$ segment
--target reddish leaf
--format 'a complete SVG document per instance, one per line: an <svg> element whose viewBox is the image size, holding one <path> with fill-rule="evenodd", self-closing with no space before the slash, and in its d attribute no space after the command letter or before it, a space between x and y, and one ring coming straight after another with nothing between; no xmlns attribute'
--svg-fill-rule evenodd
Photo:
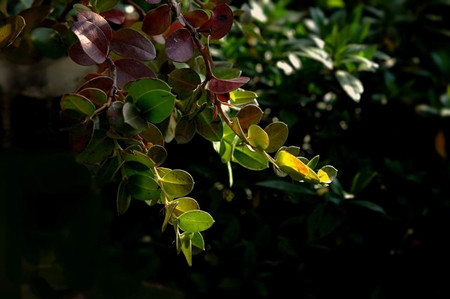
<svg viewBox="0 0 450 299"><path fill-rule="evenodd" d="M212 78L209 83L209 90L217 94L222 94L230 92L239 88L245 84L250 80L248 77L237 77L239 78L227 79L229 80L222 79Z"/></svg>
<svg viewBox="0 0 450 299"><path fill-rule="evenodd" d="M100 64L104 62L108 54L108 42L104 34L101 29L90 21L82 21L77 23L73 26L72 30L77 36L80 40L81 46L84 51L95 63Z"/></svg>
<svg viewBox="0 0 450 299"><path fill-rule="evenodd" d="M113 37L111 43L111 49L116 53L124 57L133 58L141 60L153 60L156 56L156 52L155 48L151 42L147 38L137 31L129 28L125 28L114 32Z"/></svg>
<svg viewBox="0 0 450 299"><path fill-rule="evenodd" d="M125 19L125 15L124 12L119 9L114 9L116 8L109 10L101 13L100 15L102 16L109 22L120 25L124 23Z"/></svg>
<svg viewBox="0 0 450 299"><path fill-rule="evenodd" d="M117 84L120 89L127 83L145 77L149 77L156 78L154 72L145 64L137 60L133 59L125 58L127 59L119 59L114 62L116 67L117 77Z"/></svg>
<svg viewBox="0 0 450 299"><path fill-rule="evenodd" d="M248 105L244 107L234 116L238 119L241 129L245 132L247 132L248 128L252 125L254 124L258 124L262 117L263 113L261 109L258 106L254 105Z"/></svg>
<svg viewBox="0 0 450 299"><path fill-rule="evenodd" d="M173 22L166 34L166 37L170 36L173 32L179 29L185 28L184 27L178 20L174 22Z"/></svg>
<svg viewBox="0 0 450 299"><path fill-rule="evenodd" d="M158 35L164 33L169 27L171 23L171 16L170 9L169 5L165 4L151 10L145 15L142 26L142 31L149 35Z"/></svg>
<svg viewBox="0 0 450 299"><path fill-rule="evenodd" d="M193 27L198 28L202 27L209 19L209 17L205 11L203 10L198 9L186 13L183 15L184 17Z"/></svg>
<svg viewBox="0 0 450 299"><path fill-rule="evenodd" d="M176 62L185 62L194 56L194 52L193 41L190 32L186 29L178 29L171 34L168 38L166 44L166 53L168 58Z"/></svg>
<svg viewBox="0 0 450 299"><path fill-rule="evenodd" d="M112 30L106 19L102 17L102 16L91 11L80 11L78 14L78 21L88 21L94 24L101 29L101 30L109 42L111 40L112 36Z"/></svg>
<svg viewBox="0 0 450 299"><path fill-rule="evenodd" d="M71 59L78 64L86 66L93 65L95 64L95 60L94 62L84 51L81 46L81 42L77 42L71 46L68 53Z"/></svg>
<svg viewBox="0 0 450 299"><path fill-rule="evenodd" d="M145 0L147 3L152 4L157 4L162 1L160 0Z"/></svg>
<svg viewBox="0 0 450 299"><path fill-rule="evenodd" d="M223 37L228 34L231 29L233 22L233 13L230 7L226 4L218 4L212 11L211 17L209 22L205 23L200 29L203 31L210 31L211 39L219 39ZM205 33L208 34L210 33Z"/></svg>
<svg viewBox="0 0 450 299"><path fill-rule="evenodd" d="M69 136L69 141L71 146L73 150L77 153L81 152L89 143L92 138L94 130L94 122L90 119L88 119L83 123L78 124L71 128Z"/></svg>
<svg viewBox="0 0 450 299"><path fill-rule="evenodd" d="M222 102L229 102L230 98L230 94L229 93L226 93L222 94L217 94L217 98Z"/></svg>
<svg viewBox="0 0 450 299"><path fill-rule="evenodd" d="M113 81L110 77L104 76L99 76L97 77L92 79L86 82L81 86L78 88L77 92L81 91L81 90L89 88L96 88L101 90L108 94L113 86Z"/></svg>

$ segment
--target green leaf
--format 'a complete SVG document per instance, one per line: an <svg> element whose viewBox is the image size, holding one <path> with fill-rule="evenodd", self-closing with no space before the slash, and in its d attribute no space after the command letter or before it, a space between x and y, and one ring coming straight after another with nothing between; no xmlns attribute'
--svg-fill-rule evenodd
<svg viewBox="0 0 450 299"><path fill-rule="evenodd" d="M379 205L369 201L363 200L355 200L353 201L349 201L352 203L368 209L370 210L384 214L386 214L385 210L380 206Z"/></svg>
<svg viewBox="0 0 450 299"><path fill-rule="evenodd" d="M164 90L154 90L146 93L142 95L138 98L136 102L138 107L144 115L144 116L149 122L156 123L160 123L165 119L170 116L175 105L175 96L171 93Z"/></svg>
<svg viewBox="0 0 450 299"><path fill-rule="evenodd" d="M143 153L135 150L131 153L127 153L123 154L123 159L128 163L137 163L143 165L147 168L151 169L151 168L155 167L155 163L150 157Z"/></svg>
<svg viewBox="0 0 450 299"><path fill-rule="evenodd" d="M210 214L204 211L200 210L192 210L182 214L178 218L178 224L179 228L186 232L200 232L208 229L214 224L214 220Z"/></svg>
<svg viewBox="0 0 450 299"><path fill-rule="evenodd" d="M271 153L277 151L286 141L288 137L288 127L285 123L281 122L275 122L270 124L264 129L267 134L269 138L269 144L267 148L266 147L266 152Z"/></svg>
<svg viewBox="0 0 450 299"><path fill-rule="evenodd" d="M241 146L237 146L234 151L233 156L233 161L238 163L244 167L254 170L260 170L268 168L268 161L266 157L262 154L258 152L252 150L246 145Z"/></svg>
<svg viewBox="0 0 450 299"><path fill-rule="evenodd" d="M303 179L307 174L308 176L309 168L296 157L286 151L283 150L278 152L275 158L277 164L282 171L289 174L294 180L299 180Z"/></svg>
<svg viewBox="0 0 450 299"><path fill-rule="evenodd" d="M248 128L253 124L258 124L262 117L263 113L261 109L258 106L254 105L248 105L244 107L236 114L236 118L240 119L239 120L239 123L241 127L244 132L247 132Z"/></svg>
<svg viewBox="0 0 450 299"><path fill-rule="evenodd" d="M93 103L91 102L86 98L80 95L76 94L68 94L63 96L61 100L60 105L62 110L72 110L77 111L85 115L89 116L93 116L95 112L96 109Z"/></svg>
<svg viewBox="0 0 450 299"><path fill-rule="evenodd" d="M341 70L340 70L336 72L335 76L341 86L350 98L352 98L355 102L359 102L362 94L364 90L363 86L360 80L349 73L345 71Z"/></svg>
<svg viewBox="0 0 450 299"><path fill-rule="evenodd" d="M231 102L235 105L245 105L251 103L253 103L256 99L258 97L256 93L252 91L247 91L242 89L238 89L231 92L230 93L230 98Z"/></svg>
<svg viewBox="0 0 450 299"><path fill-rule="evenodd" d="M357 194L359 193L366 188L377 175L379 173L375 172L358 172L354 177L352 181L352 184L350 189L350 193L353 194Z"/></svg>
<svg viewBox="0 0 450 299"><path fill-rule="evenodd" d="M156 198L160 196L160 192L158 183L154 179L150 177L145 175L136 174L129 177L128 181L130 193L132 197L138 200L151 200Z"/></svg>
<svg viewBox="0 0 450 299"><path fill-rule="evenodd" d="M122 215L123 214L128 210L131 200L131 196L128 190L124 181L121 181L118 188L117 197L117 209L118 215Z"/></svg>
<svg viewBox="0 0 450 299"><path fill-rule="evenodd" d="M318 172L318 175L321 183L325 183L327 184L332 182L337 176L337 169L332 166L329 165L325 165L327 166L323 166Z"/></svg>
<svg viewBox="0 0 450 299"><path fill-rule="evenodd" d="M182 69L177 69L171 72L168 77L168 81L170 85L178 95L180 98L184 99L190 96L197 87L201 82L199 75L193 69L187 68L180 68Z"/></svg>
<svg viewBox="0 0 450 299"><path fill-rule="evenodd" d="M189 116L185 115L180 118L180 119L177 124L175 131L175 140L176 140L178 144L185 144L191 141L194 136L196 132L196 122L193 120L189 120Z"/></svg>
<svg viewBox="0 0 450 299"><path fill-rule="evenodd" d="M174 216L178 217L186 212L193 210L198 210L201 208L200 207L196 200L192 198L188 197L183 197L177 199L171 202L177 204L176 208L174 212Z"/></svg>
<svg viewBox="0 0 450 299"><path fill-rule="evenodd" d="M204 239L201 233L199 232L193 232L195 233L191 233L190 236L193 247L194 246L203 250L205 250L205 244Z"/></svg>
<svg viewBox="0 0 450 299"><path fill-rule="evenodd" d="M51 58L55 59L61 57L65 54L65 50L63 44L60 34L55 30L51 28L42 27L38 27L31 31L30 38L32 42L34 47L39 53L45 57Z"/></svg>
<svg viewBox="0 0 450 299"><path fill-rule="evenodd" d="M156 145L164 146L164 138L161 132L158 127L153 124L149 123L147 123L147 129L141 132L140 135L141 136L148 142L153 144Z"/></svg>
<svg viewBox="0 0 450 299"><path fill-rule="evenodd" d="M0 49L2 49L8 46L14 42L21 33L25 27L26 23L24 18L22 16L16 15L18 16L12 16L6 19L6 21L4 25L0 26Z"/></svg>
<svg viewBox="0 0 450 299"><path fill-rule="evenodd" d="M269 145L269 137L267 133L260 127L254 124L249 127L248 132L248 136L247 138L249 143L253 146L262 150L265 150Z"/></svg>
<svg viewBox="0 0 450 299"><path fill-rule="evenodd" d="M213 68L213 73L216 78L223 79L231 79L239 77L241 75L242 71L238 69L225 67L220 66L218 67Z"/></svg>
<svg viewBox="0 0 450 299"><path fill-rule="evenodd" d="M190 174L183 170L172 170L163 176L160 181L162 187L167 194L168 195L175 198L184 196L188 194L192 191L194 184L194 180Z"/></svg>
<svg viewBox="0 0 450 299"><path fill-rule="evenodd" d="M96 107L100 107L106 103L107 101L107 97L106 93L102 90L97 88L86 88L78 92L78 94L83 96L92 102Z"/></svg>
<svg viewBox="0 0 450 299"><path fill-rule="evenodd" d="M125 85L123 88L124 91L128 91L128 95L130 95L135 101L141 97L141 96L150 91L157 90L163 90L171 93L171 87L165 82L159 79L151 78L143 78L138 80L137 80Z"/></svg>
<svg viewBox="0 0 450 299"><path fill-rule="evenodd" d="M166 205L165 206L165 215L164 220L162 226L162 231L164 232L169 221L171 219L177 205L177 203L172 202Z"/></svg>
<svg viewBox="0 0 450 299"><path fill-rule="evenodd" d="M323 49L315 47L307 46L309 47L301 46L302 53L301 51L299 55L307 57L320 62L327 68L331 70L333 69L333 62L331 58L327 52Z"/></svg>
<svg viewBox="0 0 450 299"><path fill-rule="evenodd" d="M128 102L124 104L123 109L124 122L129 125L133 128L140 131L147 129L147 122L143 119L141 117L138 110L137 109L132 103Z"/></svg>
<svg viewBox="0 0 450 299"><path fill-rule="evenodd" d="M181 250L183 253L189 266L192 266L192 245L191 240L189 234L183 233L180 237L180 244Z"/></svg>
<svg viewBox="0 0 450 299"><path fill-rule="evenodd" d="M315 169L319 161L320 156L318 155L316 155L316 156L312 158L308 163L307 161L307 166L312 169Z"/></svg>
<svg viewBox="0 0 450 299"><path fill-rule="evenodd" d="M93 136L93 137L88 145L77 157L77 161L81 163L88 164L95 164L101 162L111 155L114 148L114 141L106 136L106 131L102 130L95 130Z"/></svg>
<svg viewBox="0 0 450 299"><path fill-rule="evenodd" d="M118 4L120 0L96 0L95 3L96 3L95 7L96 7L98 12L102 12L107 11L113 8Z"/></svg>
<svg viewBox="0 0 450 299"><path fill-rule="evenodd" d="M155 163L155 167L157 167L164 163L167 157L167 152L164 147L163 147L159 145L153 145L148 151L147 156Z"/></svg>
<svg viewBox="0 0 450 299"><path fill-rule="evenodd" d="M264 181L256 183L255 185L278 190L285 192L297 194L304 194L314 196L315 192L304 186L306 185L295 183L297 184L284 181L272 180L268 180L270 181Z"/></svg>
<svg viewBox="0 0 450 299"><path fill-rule="evenodd" d="M197 127L197 131L201 136L210 141L219 141L222 139L223 131L223 124L220 118L218 117L214 120L212 120L213 116L213 111L211 108L207 108L198 114L195 119Z"/></svg>

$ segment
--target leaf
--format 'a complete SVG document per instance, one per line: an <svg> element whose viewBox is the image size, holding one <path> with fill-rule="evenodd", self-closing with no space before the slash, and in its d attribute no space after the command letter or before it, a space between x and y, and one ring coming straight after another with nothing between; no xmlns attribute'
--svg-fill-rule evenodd
<svg viewBox="0 0 450 299"><path fill-rule="evenodd" d="M105 18L108 22L113 23L117 25L120 25L124 23L125 19L125 15L123 11L115 8L110 10L101 12L100 15Z"/></svg>
<svg viewBox="0 0 450 299"><path fill-rule="evenodd" d="M121 181L118 188L117 196L116 200L117 210L119 216L125 213L128 209L130 205L131 201L131 196L128 190L124 181Z"/></svg>
<svg viewBox="0 0 450 299"><path fill-rule="evenodd" d="M282 191L297 194L302 194L314 196L316 193L302 184L298 184L284 181L270 180L268 181L264 181L256 183L255 185Z"/></svg>
<svg viewBox="0 0 450 299"><path fill-rule="evenodd" d="M252 150L246 145L241 146L236 146L234 150L233 157L233 161L238 163L244 167L253 170L260 170L268 168L268 161L266 157L262 154L258 152Z"/></svg>
<svg viewBox="0 0 450 299"><path fill-rule="evenodd" d="M121 167L122 167L123 163L120 163L118 158L117 156L113 156L105 161L101 166L97 173L96 174L94 183L96 187L100 189L101 188L108 183L113 180L113 179Z"/></svg>
<svg viewBox="0 0 450 299"><path fill-rule="evenodd" d="M157 90L155 89L171 92L171 87L165 82L159 79L155 78L143 78L138 80L124 86L124 91L128 91L128 95L130 95L135 101L139 98L144 94L150 91Z"/></svg>
<svg viewBox="0 0 450 299"><path fill-rule="evenodd" d="M123 28L113 33L111 44L111 48L114 52L123 57L132 58L140 60L153 60L156 56L156 52L155 48L151 42L147 38L137 31L129 28Z"/></svg>
<svg viewBox="0 0 450 299"><path fill-rule="evenodd" d="M94 105L86 98L78 94L65 94L61 100L60 105L62 110L73 110L81 113L87 116L93 116L95 112L96 109Z"/></svg>
<svg viewBox="0 0 450 299"><path fill-rule="evenodd" d="M142 95L137 99L136 103L138 107L144 115L144 116L149 122L156 123L160 123L165 119L170 116L174 108L175 102L175 96L169 92L162 90L152 90Z"/></svg>
<svg viewBox="0 0 450 299"><path fill-rule="evenodd" d="M340 70L336 72L335 76L341 86L350 98L352 98L355 102L359 102L362 94L364 90L363 86L360 80L355 77L349 73L345 71Z"/></svg>
<svg viewBox="0 0 450 299"><path fill-rule="evenodd" d="M84 66L88 66L96 64L96 62L89 57L84 51L82 47L80 42L79 41L75 43L69 48L69 57L76 63Z"/></svg>
<svg viewBox="0 0 450 299"><path fill-rule="evenodd" d="M54 9L55 8L50 5L37 5L21 11L19 15L23 17L26 25L22 32L22 34L26 34L30 32L46 19Z"/></svg>
<svg viewBox="0 0 450 299"><path fill-rule="evenodd" d="M151 77L155 78L156 76L152 70L145 64L140 61L134 59L126 58L124 59L120 59L115 61L114 63L116 67L117 77L117 84L119 88L122 88L126 83L137 80L144 77Z"/></svg>
<svg viewBox="0 0 450 299"><path fill-rule="evenodd" d="M180 119L177 124L175 131L175 140L176 140L178 144L185 144L191 141L194 136L196 132L196 123L194 120L190 120L188 116L184 114Z"/></svg>
<svg viewBox="0 0 450 299"><path fill-rule="evenodd" d="M188 194L192 191L194 184L194 180L190 174L183 170L171 170L162 177L160 181L162 187L167 194L168 195L175 198L184 196Z"/></svg>
<svg viewBox="0 0 450 299"><path fill-rule="evenodd" d="M195 28L199 28L207 22L209 21L209 16L204 10L198 9L190 11L189 11L184 14L183 15L183 16L188 23Z"/></svg>
<svg viewBox="0 0 450 299"><path fill-rule="evenodd" d="M221 79L231 79L239 77L241 75L242 71L238 69L227 67L226 67L217 66L213 68L213 73L216 78Z"/></svg>
<svg viewBox="0 0 450 299"><path fill-rule="evenodd" d="M98 11L101 12L107 11L113 8L118 4L120 0L96 0L96 5L95 5Z"/></svg>
<svg viewBox="0 0 450 299"><path fill-rule="evenodd" d="M144 18L142 26L142 31L149 35L158 35L164 33L168 29L171 24L171 17L170 8L168 4L164 4L160 6L147 12Z"/></svg>
<svg viewBox="0 0 450 299"><path fill-rule="evenodd" d="M209 82L208 88L213 92L219 94L227 93L237 89L249 82L250 78L246 77L237 77L239 78L229 79L222 79L212 78Z"/></svg>
<svg viewBox="0 0 450 299"><path fill-rule="evenodd" d="M123 133L125 129L125 125L123 113L123 106L124 106L123 102L119 101L114 101L108 109L107 111L107 115L108 121L112 128L118 132Z"/></svg>
<svg viewBox="0 0 450 299"><path fill-rule="evenodd" d="M224 128L221 119L217 117L215 120L212 120L213 116L213 110L210 108L206 108L200 113L195 117L197 131L201 136L210 141L220 141L222 138Z"/></svg>
<svg viewBox="0 0 450 299"><path fill-rule="evenodd" d="M92 165L100 162L104 160L111 155L114 148L114 141L106 136L106 131L102 130L95 130L92 138L90 142L86 148L77 156L77 161L81 163L88 164Z"/></svg>
<svg viewBox="0 0 450 299"><path fill-rule="evenodd" d="M236 118L240 119L239 120L239 123L241 127L244 132L247 132L250 126L254 124L258 124L260 121L262 117L263 113L261 109L258 106L254 105L248 105L244 107L236 114Z"/></svg>
<svg viewBox="0 0 450 299"><path fill-rule="evenodd" d="M351 203L355 204L373 211L378 212L384 214L386 214L385 210L380 206L379 205L369 201L363 200L352 200Z"/></svg>
<svg viewBox="0 0 450 299"><path fill-rule="evenodd" d="M77 36L80 42L81 46L83 50L95 63L100 64L104 62L108 54L108 43L107 39L102 31L99 27L92 23L88 21L82 21L76 23L72 28L72 30Z"/></svg>
<svg viewBox="0 0 450 299"><path fill-rule="evenodd" d="M189 266L191 267L192 265L192 245L190 237L188 234L182 234L180 237L180 248L184 255Z"/></svg>
<svg viewBox="0 0 450 299"><path fill-rule="evenodd" d="M25 27L26 23L25 24L25 20L22 16L18 15L16 16L12 16L6 19L5 24L0 27L0 49L6 48L8 46L14 42L21 33Z"/></svg>
<svg viewBox="0 0 450 299"><path fill-rule="evenodd" d="M154 145L149 149L147 154L151 160L155 163L155 167L157 167L164 163L167 157L167 152L163 146L159 145Z"/></svg>
<svg viewBox="0 0 450 299"><path fill-rule="evenodd" d="M113 81L110 77L104 76L100 76L92 79L88 81L78 88L78 92L88 88L97 88L104 91L108 95L113 86Z"/></svg>
<svg viewBox="0 0 450 299"><path fill-rule="evenodd" d="M286 141L288 137L288 127L285 123L281 122L274 122L270 124L264 129L267 134L269 138L269 145L265 150L266 152L271 153L277 151Z"/></svg>
<svg viewBox="0 0 450 299"><path fill-rule="evenodd" d="M155 167L155 163L150 157L143 153L135 150L134 149L132 153L127 153L123 154L123 158L125 162L130 163L137 163L144 166L149 169Z"/></svg>
<svg viewBox="0 0 450 299"><path fill-rule="evenodd" d="M93 135L94 129L94 123L91 119L87 119L87 120L81 123L76 125L70 129L69 140L71 146L74 152L78 153L85 149L91 140Z"/></svg>
<svg viewBox="0 0 450 299"><path fill-rule="evenodd" d="M173 32L167 39L165 49L166 54L168 58L176 62L186 62L194 56L194 50L193 41L190 33L187 29L181 28L183 29L178 29Z"/></svg>
<svg viewBox="0 0 450 299"><path fill-rule="evenodd" d="M377 175L379 173L375 172L369 172L365 171L367 172L359 172L354 176L350 190L351 195L352 194L357 194L359 193L366 188Z"/></svg>
<svg viewBox="0 0 450 299"><path fill-rule="evenodd" d="M201 80L197 72L196 72L190 68L180 68L182 69L177 69L171 72L168 77L168 82L177 94L183 99L189 97L198 86L201 82Z"/></svg>
<svg viewBox="0 0 450 299"><path fill-rule="evenodd" d="M162 134L160 130L155 125L151 123L147 123L147 129L139 134L148 142L152 144L157 145L164 146L164 139Z"/></svg>
<svg viewBox="0 0 450 299"><path fill-rule="evenodd" d="M308 175L309 170L307 166L297 158L291 154L283 150L278 152L275 158L277 164L282 171L289 174L294 180L300 180L304 178L304 176Z"/></svg>
<svg viewBox="0 0 450 299"><path fill-rule="evenodd" d="M330 183L337 177L337 169L332 166L328 165L327 165L323 167L318 171L318 175L320 179L320 182L323 183L329 184Z"/></svg>
<svg viewBox="0 0 450 299"><path fill-rule="evenodd" d="M307 162L307 166L312 169L315 169L319 161L320 157L321 156L317 155L316 156L311 159L311 160Z"/></svg>
<svg viewBox="0 0 450 299"><path fill-rule="evenodd" d="M162 229L160 229L164 232L170 219L171 219L175 209L177 205L177 204L173 202L169 202L171 203L165 205L165 213L164 220L162 225Z"/></svg>
<svg viewBox="0 0 450 299"><path fill-rule="evenodd" d="M248 134L247 138L249 143L253 146L262 150L265 150L269 145L269 137L268 135L262 128L257 125L254 124L250 126L248 130Z"/></svg>
<svg viewBox="0 0 450 299"><path fill-rule="evenodd" d="M211 39L215 40L220 39L230 32L233 22L233 13L230 7L226 4L220 4L215 6L211 14L211 18L209 24L208 23L211 34Z"/></svg>
<svg viewBox="0 0 450 299"><path fill-rule="evenodd" d="M159 186L157 182L152 178L146 175L134 174L128 178L129 189L132 197L138 200L151 200L159 197L160 193Z"/></svg>
<svg viewBox="0 0 450 299"><path fill-rule="evenodd" d="M77 93L82 96L83 96L93 103L96 107L100 107L107 102L107 96L105 92L100 89L96 88L86 88Z"/></svg>
<svg viewBox="0 0 450 299"><path fill-rule="evenodd" d="M301 49L303 51L298 54L315 60L320 62L327 68L331 70L333 69L333 62L331 58L328 53L324 50L320 48L314 47L311 46L307 47L302 46Z"/></svg>
<svg viewBox="0 0 450 299"><path fill-rule="evenodd" d="M30 38L32 42L34 47L39 53L45 57L51 58L55 59L65 55L65 51L60 34L55 30L51 28L40 27L31 31Z"/></svg>
<svg viewBox="0 0 450 299"><path fill-rule="evenodd" d="M136 108L132 103L128 102L124 104L123 109L124 122L129 125L135 129L142 131L146 129L147 129L147 122L143 119L141 117L138 110Z"/></svg>
<svg viewBox="0 0 450 299"><path fill-rule="evenodd" d="M236 117L235 118L232 122L230 127L235 134L243 141L247 142L247 139L245 134L240 124L239 119L240 118Z"/></svg>
<svg viewBox="0 0 450 299"><path fill-rule="evenodd" d="M199 232L196 232L192 233L190 237L191 237L191 241L192 245L203 250L205 250L205 244L204 239L201 233Z"/></svg>
<svg viewBox="0 0 450 299"><path fill-rule="evenodd" d="M188 197L183 197L177 199L171 202L178 204L177 205L174 212L174 216L178 217L183 214L189 211L195 210L199 210L201 208L200 207L196 200L192 198Z"/></svg>
<svg viewBox="0 0 450 299"><path fill-rule="evenodd" d="M208 229L213 225L214 221L213 217L208 213L204 211L198 210L192 210L182 214L178 218L178 224L179 228L186 232L199 232L204 231Z"/></svg>
<svg viewBox="0 0 450 299"><path fill-rule="evenodd" d="M161 2L161 0L145 0L147 3L152 4L157 4Z"/></svg>
<svg viewBox="0 0 450 299"><path fill-rule="evenodd" d="M96 26L102 31L108 42L111 40L112 36L112 30L105 18L98 14L89 10L84 10L79 12L77 16L79 22L87 21L92 23Z"/></svg>

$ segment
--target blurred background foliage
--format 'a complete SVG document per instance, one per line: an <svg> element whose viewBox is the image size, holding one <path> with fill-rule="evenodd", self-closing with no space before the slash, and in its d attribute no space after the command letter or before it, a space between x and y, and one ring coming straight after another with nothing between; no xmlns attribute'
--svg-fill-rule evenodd
<svg viewBox="0 0 450 299"><path fill-rule="evenodd" d="M207 233L207 251L194 257L194 267L188 268L182 256L175 256L170 234L160 232L161 212L135 201L126 214L118 217L115 212L115 183L101 190L93 190L88 170L76 163L68 144L67 132L59 118L59 97L41 99L20 95L11 101L10 114L12 135L0 150L0 293L2 298L194 298L244 295L275 298L290 294L296 298L329 298L339 296L349 298L448 298L448 228L450 224L450 170L448 159L450 132L450 30L444 16L450 15L450 1L396 0L347 1L333 0L311 1L235 1L231 3L237 9L234 29L227 38L213 45L215 59L231 61L253 80L246 88L257 91L266 124L276 118L289 124L290 132L288 143L301 146L302 154L311 159L320 152L323 165L330 160L339 171L338 179L328 188L317 190L302 184L281 180L270 171L253 172L233 164L235 185L229 188L227 169L209 143L198 136L188 145L169 144L167 167L179 167L191 172L196 182L193 196L217 221ZM8 92L2 87L4 98Z"/></svg>

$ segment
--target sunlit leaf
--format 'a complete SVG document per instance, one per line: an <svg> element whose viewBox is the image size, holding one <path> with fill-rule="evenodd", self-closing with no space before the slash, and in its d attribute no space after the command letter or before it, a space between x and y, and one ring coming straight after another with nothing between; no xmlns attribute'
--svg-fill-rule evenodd
<svg viewBox="0 0 450 299"><path fill-rule="evenodd" d="M250 79L247 77L237 77L239 78L229 79L222 79L212 78L209 82L208 88L213 92L219 94L227 93L237 89L241 87L247 83Z"/></svg>
<svg viewBox="0 0 450 299"><path fill-rule="evenodd" d="M94 61L98 64L100 64L104 62L108 54L108 41L101 29L97 26L91 22L87 21L81 21L76 23L72 28L72 30L77 36L80 42L82 48L85 53Z"/></svg>
<svg viewBox="0 0 450 299"><path fill-rule="evenodd" d="M184 255L189 266L192 266L192 245L191 240L189 234L183 233L185 234L181 234L180 239L180 248Z"/></svg>
<svg viewBox="0 0 450 299"><path fill-rule="evenodd" d="M325 67L329 69L333 69L333 62L331 58L327 52L323 49L315 47L301 47L302 52L299 53L299 55L307 57L313 59L322 63Z"/></svg>
<svg viewBox="0 0 450 299"><path fill-rule="evenodd" d="M183 170L172 170L163 176L160 181L165 192L170 196L175 198L184 196L188 194L192 191L194 184L194 180L190 174Z"/></svg>
<svg viewBox="0 0 450 299"><path fill-rule="evenodd" d="M337 176L337 169L332 166L329 165L325 165L327 166L323 166L318 172L318 175L321 183L325 183L327 184L332 182Z"/></svg>
<svg viewBox="0 0 450 299"><path fill-rule="evenodd" d="M286 151L283 150L278 152L275 158L277 164L282 171L289 174L293 179L298 180L302 179L308 174L309 170L307 166L296 157Z"/></svg>
<svg viewBox="0 0 450 299"><path fill-rule="evenodd" d="M254 124L249 127L247 139L249 143L253 146L262 150L265 150L269 145L269 137L267 133L260 127Z"/></svg>
<svg viewBox="0 0 450 299"><path fill-rule="evenodd" d="M198 210L201 208L200 207L196 200L192 198L188 197L183 197L177 199L173 201L172 202L177 204L176 208L174 212L174 216L178 217L186 212L193 210Z"/></svg>
<svg viewBox="0 0 450 299"><path fill-rule="evenodd" d="M233 161L238 163L244 167L253 170L262 170L268 168L268 161L266 157L262 153L251 150L246 144L242 146L236 146L234 150L233 157Z"/></svg>
<svg viewBox="0 0 450 299"><path fill-rule="evenodd" d="M74 110L79 112L87 116L92 116L95 112L96 109L93 103L83 96L82 96L78 94L68 94L63 96L61 100L60 105L62 110Z"/></svg>
<svg viewBox="0 0 450 299"><path fill-rule="evenodd" d="M191 233L191 241L192 245L203 250L205 250L205 244L204 239L201 233L199 232L193 232L195 233Z"/></svg>
<svg viewBox="0 0 450 299"><path fill-rule="evenodd" d="M236 118L240 119L239 120L239 123L243 131L246 132L250 126L254 124L258 124L262 117L263 112L262 111L258 106L254 105L248 105L244 107L236 114Z"/></svg>
<svg viewBox="0 0 450 299"><path fill-rule="evenodd" d="M288 137L288 127L285 123L281 122L274 122L270 124L263 130L265 130L269 138L269 145L266 149L265 148L266 152L271 153L277 151L286 141Z"/></svg>
<svg viewBox="0 0 450 299"><path fill-rule="evenodd" d="M153 60L156 56L156 52L155 48L151 42L147 38L137 31L132 29L124 28L114 32L111 42L111 48L114 52L123 57L132 58L140 60Z"/></svg>
<svg viewBox="0 0 450 299"><path fill-rule="evenodd" d="M75 42L69 49L69 56L75 63L86 66L93 65L97 63L89 57L84 51L82 47L80 42Z"/></svg>
<svg viewBox="0 0 450 299"><path fill-rule="evenodd" d="M112 37L112 30L106 19L102 17L102 16L94 12L83 10L85 11L80 11L77 16L79 22L87 21L92 23L99 28L100 28L107 40L110 41Z"/></svg>
<svg viewBox="0 0 450 299"><path fill-rule="evenodd" d="M141 78L148 77L156 77L153 71L145 64L138 60L127 58L121 59L115 61L114 63L116 67L117 77L117 84L119 88L122 88L126 83L137 80Z"/></svg>
<svg viewBox="0 0 450 299"><path fill-rule="evenodd" d="M149 35L158 35L164 33L168 29L171 24L171 17L170 8L168 4L164 4L160 6L147 12L144 18L142 26L142 31Z"/></svg>
<svg viewBox="0 0 450 299"><path fill-rule="evenodd" d="M175 209L177 205L177 203L173 202L168 203L170 204L165 205L165 211L164 220L162 226L162 231L166 231L165 230L170 219L171 219Z"/></svg>
<svg viewBox="0 0 450 299"><path fill-rule="evenodd" d="M169 92L162 90L152 90L140 96L136 101L137 105L143 114L146 119L150 122L155 123L160 123L165 119L170 116L174 107L175 103L175 96Z"/></svg>
<svg viewBox="0 0 450 299"><path fill-rule="evenodd" d="M209 229L213 225L214 221L213 217L208 213L204 211L200 210L192 210L182 214L178 218L178 224L179 228L186 232L200 232Z"/></svg>
<svg viewBox="0 0 450 299"><path fill-rule="evenodd" d="M222 137L223 133L223 125L222 121L218 117L213 121L213 111L211 108L207 108L198 114L195 119L196 123L197 131L201 136L210 141L220 141Z"/></svg>
<svg viewBox="0 0 450 299"><path fill-rule="evenodd" d="M166 42L165 50L168 58L176 62L186 62L194 56L194 50L193 41L190 32L186 29L182 28L174 31L168 38Z"/></svg>
<svg viewBox="0 0 450 299"><path fill-rule="evenodd" d="M230 96L231 102L235 105L243 105L248 104L254 102L257 97L258 97L256 93L252 91L247 91L242 89L238 89L231 92L230 91Z"/></svg>
<svg viewBox="0 0 450 299"><path fill-rule="evenodd" d="M155 198L159 197L160 193L159 185L157 183L154 179L148 176L144 175L135 174L128 178L128 182L130 193L132 197L138 200L151 200Z"/></svg>
<svg viewBox="0 0 450 299"><path fill-rule="evenodd" d="M231 79L239 77L241 75L242 71L239 69L234 68L217 66L213 68L213 72L215 77L219 79Z"/></svg>
<svg viewBox="0 0 450 299"><path fill-rule="evenodd" d="M121 215L125 213L128 209L130 205L131 201L131 196L126 185L124 181L121 181L119 185L117 195L116 202L118 215Z"/></svg>
<svg viewBox="0 0 450 299"><path fill-rule="evenodd" d="M362 94L364 90L363 86L360 80L349 73L345 71L341 70L340 70L335 73L336 79L337 79L341 86L350 98L352 98L355 102L359 102Z"/></svg>

